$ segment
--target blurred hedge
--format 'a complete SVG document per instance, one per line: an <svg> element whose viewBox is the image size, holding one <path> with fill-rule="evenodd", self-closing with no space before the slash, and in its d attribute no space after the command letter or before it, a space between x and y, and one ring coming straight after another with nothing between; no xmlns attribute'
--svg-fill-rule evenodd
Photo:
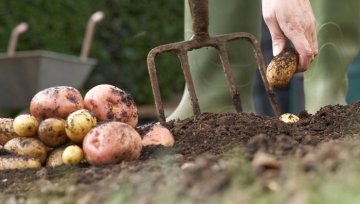
<svg viewBox="0 0 360 204"><path fill-rule="evenodd" d="M9 38L12 29L20 22L25 21L29 23L30 29L25 33L21 35L18 43L17 50L47 50L74 55L80 54L86 24L91 14L98 10L105 11L105 19L97 25L89 57L98 59L98 64L83 87L83 91L87 90L97 84L108 83L118 86L132 94L138 104L152 103L153 99L146 64L146 56L150 49L158 45L183 40L183 1L165 0L152 1L148 0L139 0L135 1L125 0L76 0L24 0L20 1L2 0L0 4L0 52L6 52ZM182 92L184 82L179 62L175 55L163 55L157 62L159 81L163 98L169 98L173 93Z"/></svg>

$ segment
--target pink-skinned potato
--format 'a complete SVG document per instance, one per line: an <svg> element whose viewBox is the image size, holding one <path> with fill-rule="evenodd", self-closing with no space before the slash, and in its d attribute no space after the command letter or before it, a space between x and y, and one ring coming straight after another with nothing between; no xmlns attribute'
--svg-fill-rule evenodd
<svg viewBox="0 0 360 204"><path fill-rule="evenodd" d="M94 87L87 92L84 97L84 102L85 108L93 112L96 116L99 121L104 121L111 120L118 121L129 124L130 126L135 127L138 122L138 114L137 107L131 95L127 93L121 89L112 85L106 84L102 84Z"/></svg>
<svg viewBox="0 0 360 204"><path fill-rule="evenodd" d="M142 148L141 137L137 131L132 127L128 124L117 121L110 121L98 125L93 128L89 131L85 137L82 145L86 160L93 165L103 165L119 163L122 161L126 161L133 160L139 158Z"/></svg>
<svg viewBox="0 0 360 204"><path fill-rule="evenodd" d="M171 147L174 145L175 141L173 136L171 132L165 127L160 124L148 124L137 127L137 131L138 131L142 138L142 143L143 147L155 145L161 145L165 147Z"/></svg>
<svg viewBox="0 0 360 204"><path fill-rule="evenodd" d="M49 118L61 118L65 119L71 112L84 108L84 103L83 98L80 92L75 88L67 86L57 86L55 87L51 87L43 90L37 93L32 99L30 103L30 113L40 121Z"/></svg>

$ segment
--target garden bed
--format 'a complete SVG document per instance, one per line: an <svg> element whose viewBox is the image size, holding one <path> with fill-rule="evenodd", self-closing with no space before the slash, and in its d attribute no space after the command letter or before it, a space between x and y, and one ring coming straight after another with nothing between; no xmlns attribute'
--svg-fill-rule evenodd
<svg viewBox="0 0 360 204"><path fill-rule="evenodd" d="M245 113L230 113L220 114L204 113L198 116L178 121L170 121L166 125L174 135L176 143L173 148L152 147L144 148L140 160L111 165L97 167L86 164L75 166L64 166L53 169L45 168L38 170L23 170L1 171L0 176L0 200L22 203L96 203L122 203L126 202L143 203L196 203L200 202L213 203L234 203L244 202L261 203L261 199L269 199L275 202L288 202L292 199L309 199L310 193L295 185L294 190L289 193L289 181L297 181L299 176L293 172L301 172L300 177L316 183L318 189L324 185L324 179L320 181L311 177L315 175L331 175L331 178L337 178L336 173L342 170L342 161L344 168L356 163L353 158L360 155L360 150L356 152L360 127L360 101L351 105L343 106L338 105L325 107L312 116L305 111L299 113L300 121L293 124L286 124L276 118ZM264 164L260 172L252 161L257 152L266 153L276 159ZM255 193L261 193L256 196L249 196ZM355 168L360 170L360 164ZM298 203L307 203L307 200ZM280 191L284 186L286 190Z"/></svg>

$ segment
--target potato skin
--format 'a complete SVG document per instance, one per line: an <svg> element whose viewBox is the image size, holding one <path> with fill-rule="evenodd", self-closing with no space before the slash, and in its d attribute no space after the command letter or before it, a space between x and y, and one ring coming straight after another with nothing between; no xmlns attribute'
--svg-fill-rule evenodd
<svg viewBox="0 0 360 204"><path fill-rule="evenodd" d="M73 112L67 117L66 122L65 130L68 137L72 141L75 143L81 143L83 140L85 136L90 130L90 129L96 125L97 121L95 116L88 110L84 109L81 109L74 112Z"/></svg>
<svg viewBox="0 0 360 204"><path fill-rule="evenodd" d="M26 137L31 137L36 135L38 129L39 123L37 119L33 116L29 114L23 114L16 116L13 122L13 126L14 130L19 136Z"/></svg>
<svg viewBox="0 0 360 204"><path fill-rule="evenodd" d="M40 124L38 130L38 138L46 145L50 147L57 147L68 142L70 140L69 139L66 134L65 129L66 120L59 118L48 118L40 122Z"/></svg>
<svg viewBox="0 0 360 204"><path fill-rule="evenodd" d="M14 119L10 118L0 118L0 145L3 145L10 140L14 138L19 137L14 130L13 125L13 123Z"/></svg>
<svg viewBox="0 0 360 204"><path fill-rule="evenodd" d="M71 145L67 147L66 147L63 152L62 155L62 160L64 164L74 165L75 164L79 164L82 160L84 155L82 150L79 146L75 145Z"/></svg>
<svg viewBox="0 0 360 204"><path fill-rule="evenodd" d="M34 169L41 168L41 164L39 160L34 158L32 158L16 155L0 155L0 170L20 169Z"/></svg>
<svg viewBox="0 0 360 204"><path fill-rule="evenodd" d="M57 86L55 87L51 87L43 90L37 93L32 99L30 105L30 113L34 116L40 121L50 117L57 118L61 118L65 119L71 112L84 108L84 102L82 97L79 91L73 87L65 86Z"/></svg>
<svg viewBox="0 0 360 204"><path fill-rule="evenodd" d="M295 123L299 121L299 117L293 114L289 113L285 113L283 114L278 118L282 121L286 123Z"/></svg>
<svg viewBox="0 0 360 204"><path fill-rule="evenodd" d="M129 125L121 122L115 121L111 121L109 122L103 123L91 129L89 133L85 137L83 143L83 149L86 159L90 164L95 165L102 165L120 163L118 162L131 160L139 158L142 149L141 138L137 131Z"/></svg>
<svg viewBox="0 0 360 204"><path fill-rule="evenodd" d="M175 142L174 138L172 134L167 128L160 124L148 124L137 127L136 130L138 131L142 138L142 145L143 147L157 145L161 145L165 147L173 147L173 146Z"/></svg>
<svg viewBox="0 0 360 204"><path fill-rule="evenodd" d="M273 58L269 64L267 68L266 77L268 81L270 86L276 88L283 88L287 86L296 71L298 63L298 53L292 48L287 48L278 55Z"/></svg>
<svg viewBox="0 0 360 204"><path fill-rule="evenodd" d="M98 121L113 120L123 122L135 127L138 121L138 113L136 105L130 94L127 93L119 88L112 85L106 84L101 84L90 89L86 94L84 98L84 102L85 108L95 113Z"/></svg>
<svg viewBox="0 0 360 204"><path fill-rule="evenodd" d="M46 162L46 166L49 167L54 168L59 166L64 165L62 158L62 154L64 151L65 147L59 147L51 152L47 158Z"/></svg>
<svg viewBox="0 0 360 204"><path fill-rule="evenodd" d="M21 137L17 137L10 140L4 145L4 149L16 154L38 159L41 163L44 163L47 157L47 152L48 148L39 140L34 138Z"/></svg>

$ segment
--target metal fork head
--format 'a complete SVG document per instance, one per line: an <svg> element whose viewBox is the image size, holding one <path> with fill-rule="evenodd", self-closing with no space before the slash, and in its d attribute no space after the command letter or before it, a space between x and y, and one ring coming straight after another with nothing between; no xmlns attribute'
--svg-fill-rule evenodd
<svg viewBox="0 0 360 204"><path fill-rule="evenodd" d="M188 52L195 49L199 49L205 47L214 47L218 52L229 88L233 104L237 112L241 112L242 110L240 94L237 90L225 45L230 41L241 40L247 40L252 46L259 69L269 99L273 110L276 116L279 116L279 111L275 99L275 95L271 87L269 86L265 76L265 66L259 43L251 33L241 32L215 36L211 37L208 33L208 0L189 0L190 9L193 22L193 29L194 35L190 40L158 46L154 48L148 53L147 60L147 64L153 93L158 116L160 122L165 124L165 115L156 72L155 61L155 57L159 54L167 52L175 52L179 58L190 97L194 115L198 115L201 113L190 70L188 59Z"/></svg>

